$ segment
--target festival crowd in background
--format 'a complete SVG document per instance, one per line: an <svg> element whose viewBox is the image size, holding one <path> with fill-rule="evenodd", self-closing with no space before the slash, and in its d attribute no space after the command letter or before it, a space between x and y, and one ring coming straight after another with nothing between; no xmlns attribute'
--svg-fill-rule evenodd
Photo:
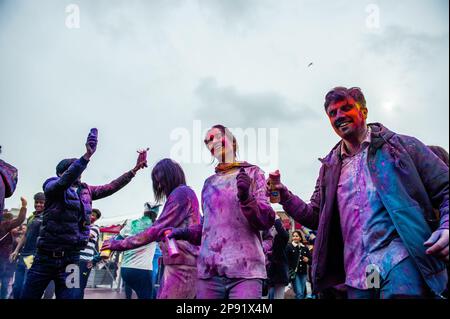
<svg viewBox="0 0 450 319"><path fill-rule="evenodd" d="M56 175L43 182L42 189L34 195L34 211L26 217L29 204L26 198L21 197L21 207L16 217L4 207L5 198L13 196L18 180L18 170L12 165L0 160L0 281L2 299L83 299L89 281L97 270L113 264L112 277L121 278L125 297L131 300L133 293L140 299L286 299L346 299L448 298L449 231L448 222L449 192L448 153L441 147L425 145L416 138L395 133L379 123L367 123L368 109L364 95L359 88L336 87L325 95L324 111L340 140L327 156L320 160L322 165L310 201L305 201L289 190L281 178L290 173L277 170L267 176L257 165L237 160L238 140L224 125L215 125L208 130L203 142L217 164L211 176L206 179L199 198L189 185L183 167L173 160L166 158L156 163L150 173L155 203L145 203L141 218L127 220L114 235L106 238L98 224L103 212L93 207L93 201L111 196L129 184L138 173L147 168L147 150L139 150L135 166L108 184L95 187L80 180L97 149L98 131L92 128L85 143L86 151L81 157L63 159L56 165ZM284 212L275 212L271 203L280 203Z"/></svg>

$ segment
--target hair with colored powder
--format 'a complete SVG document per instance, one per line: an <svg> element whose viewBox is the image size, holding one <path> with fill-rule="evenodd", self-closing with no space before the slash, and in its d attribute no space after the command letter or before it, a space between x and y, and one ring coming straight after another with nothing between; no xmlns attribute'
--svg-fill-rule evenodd
<svg viewBox="0 0 450 319"><path fill-rule="evenodd" d="M153 190L155 199L158 203L162 202L166 198L167 198L174 189L181 185L186 185L186 181L184 172L180 165L176 162L171 159L166 158L158 162L154 167L151 174L153 186Z"/></svg>
<svg viewBox="0 0 450 319"><path fill-rule="evenodd" d="M359 87L345 88L347 87L335 87L326 94L325 99L324 107L326 112L327 111L329 104L339 102L347 99L350 97L354 99L362 108L366 108L366 101L364 95Z"/></svg>

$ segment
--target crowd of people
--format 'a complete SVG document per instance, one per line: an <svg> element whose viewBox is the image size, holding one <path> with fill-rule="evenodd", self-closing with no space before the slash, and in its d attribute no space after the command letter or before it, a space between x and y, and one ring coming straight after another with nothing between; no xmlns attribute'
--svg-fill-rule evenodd
<svg viewBox="0 0 450 319"><path fill-rule="evenodd" d="M217 164L213 173L204 183L200 202L192 188L188 186L183 168L172 159L163 159L154 166L151 175L153 192L156 202L165 203L160 214L158 205L148 206L142 218L132 221L123 228L120 235L106 241L99 247L99 230L95 223L101 216L100 211L92 208L92 201L110 196L130 183L137 173L147 167L147 150L140 151L134 168L104 186L91 186L80 180L97 148L98 132L93 128L87 137L85 154L79 158L65 159L56 166L56 176L44 181L43 192L35 195L35 211L26 223L26 230L16 230L26 218L27 202L24 197L18 218L3 214L0 225L2 296L11 276L15 271L13 297L19 299L40 299L46 291L61 299L81 299L91 270L102 257L100 252L124 251L121 274L129 290L134 290L140 299L153 298L153 256L158 244L161 250L163 270L157 295L158 299L259 299L265 295L274 299L284 299L288 285L292 286L296 299L312 298L390 299L395 298L446 298L448 289L449 233L448 221L449 191L448 153L440 147L428 147L416 138L395 133L379 123L367 123L368 109L364 95L359 88L336 87L325 95L324 109L333 129L340 139L327 156L320 160L322 164L313 194L308 203L284 186L279 173L275 183L257 165L237 160L238 141L226 126L216 125L207 131L204 142ZM13 195L17 182L17 169L0 159L0 207L3 212L4 198ZM289 234L270 202L274 193L285 212L298 223L314 231L307 234L297 230ZM66 282L72 274L66 270L74 265L80 268L80 281L72 286Z"/></svg>

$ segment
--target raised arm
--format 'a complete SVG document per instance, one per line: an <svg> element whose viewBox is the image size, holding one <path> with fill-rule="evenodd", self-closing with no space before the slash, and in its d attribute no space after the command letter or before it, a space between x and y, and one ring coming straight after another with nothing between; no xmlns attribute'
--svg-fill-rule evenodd
<svg viewBox="0 0 450 319"><path fill-rule="evenodd" d="M286 186L281 183L275 186L276 189L279 190L281 199L280 203L282 206L284 211L289 215L296 221L309 228L315 230L318 228L319 222L320 198L320 176L317 180L314 192L312 196L309 204L306 203L301 199L297 196L291 193ZM321 176L323 168L321 170Z"/></svg>
<svg viewBox="0 0 450 319"><path fill-rule="evenodd" d="M280 218L276 218L275 223L275 227L277 234L278 237L281 238L282 241L286 243L284 244L287 245L289 240L289 233L285 229L283 226L282 221Z"/></svg>
<svg viewBox="0 0 450 319"><path fill-rule="evenodd" d="M49 194L65 191L75 183L80 177L83 172L86 168L89 161L93 154L95 153L97 145L97 136L96 129L92 129L88 136L87 141L85 144L86 150L85 154L79 159L73 162L70 166L62 175L48 181L44 186L44 193Z"/></svg>
<svg viewBox="0 0 450 319"><path fill-rule="evenodd" d="M105 185L97 186L89 186L90 191L92 196L92 200L96 200L104 198L109 196L115 193L127 185L135 176L134 170L130 170L132 171L127 172L111 182Z"/></svg>
<svg viewBox="0 0 450 319"><path fill-rule="evenodd" d="M27 209L27 202L25 198L21 196L21 207L18 216L14 219L10 221L4 222L3 226L4 225L5 232L8 232L17 227L21 225L24 221L26 217Z"/></svg>
<svg viewBox="0 0 450 319"><path fill-rule="evenodd" d="M138 171L143 168L147 167L147 156L146 156L148 149L146 150L142 150L138 151L139 155L135 167L131 170L122 175L118 178L108 184L100 186L89 186L92 196L92 200L95 200L107 197L115 193L121 189L129 183L135 176Z"/></svg>

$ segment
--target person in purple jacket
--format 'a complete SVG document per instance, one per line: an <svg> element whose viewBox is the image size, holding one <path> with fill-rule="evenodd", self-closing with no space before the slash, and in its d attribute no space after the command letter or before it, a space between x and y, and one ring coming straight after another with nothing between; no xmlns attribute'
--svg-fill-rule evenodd
<svg viewBox="0 0 450 319"><path fill-rule="evenodd" d="M448 282L446 268L449 258L449 168L425 145L416 138L395 133L378 123L366 124L368 111L364 95L359 88L336 87L326 94L324 108L332 126L341 140L325 158L321 159L322 165L314 192L308 204L293 194L282 184L278 185L284 210L301 224L312 229L318 229L313 256L312 278L315 292L321 292L338 285L345 283L349 299L434 298L440 297ZM433 209L438 209L440 213L438 219Z"/></svg>
<svg viewBox="0 0 450 319"><path fill-rule="evenodd" d="M87 246L90 234L90 218L92 211L92 201L107 197L115 193L127 185L135 176L137 172L147 166L146 151L140 152L135 167L108 184L100 186L92 186L81 182L81 177L97 147L97 129L92 129L85 144L86 150L85 154L79 159L63 159L56 167L57 176L47 179L43 186L46 201L43 213L43 219L37 243L37 252L24 284L21 299L40 299L49 282L54 280L56 299L74 299L79 296L78 291L80 284L79 274L76 270L80 256L80 251Z"/></svg>
<svg viewBox="0 0 450 319"><path fill-rule="evenodd" d="M104 242L101 250L123 251L143 246L155 241L160 241L160 247L162 252L164 267L163 277L158 292L157 299L193 299L196 295L197 267L198 246L192 244L187 241L181 240L177 241L178 255L171 255L167 242L164 237L165 231L175 228L185 228L200 224L199 204L195 192L186 185L185 175L180 165L171 159L163 159L155 165L152 171L153 190L156 202L161 202L166 199L164 207L160 215L152 226L137 235L128 237L123 240L110 240Z"/></svg>
<svg viewBox="0 0 450 319"><path fill-rule="evenodd" d="M221 125L215 125L208 131L204 142L209 151L219 162L215 169L215 174L211 176L205 181L202 192L203 226L191 227L187 229L176 229L169 237L180 239L187 239L194 243L201 244L197 266L198 270L197 299L261 299L263 280L267 278L262 238L262 231L267 231L274 225L275 213L270 204L266 195L264 172L257 166L236 160L237 146L236 139L227 128Z"/></svg>
<svg viewBox="0 0 450 319"><path fill-rule="evenodd" d="M1 222L4 209L4 202L5 198L8 198L12 196L16 188L18 177L18 172L16 168L0 159L0 220ZM0 155L2 152L2 147L0 144Z"/></svg>

